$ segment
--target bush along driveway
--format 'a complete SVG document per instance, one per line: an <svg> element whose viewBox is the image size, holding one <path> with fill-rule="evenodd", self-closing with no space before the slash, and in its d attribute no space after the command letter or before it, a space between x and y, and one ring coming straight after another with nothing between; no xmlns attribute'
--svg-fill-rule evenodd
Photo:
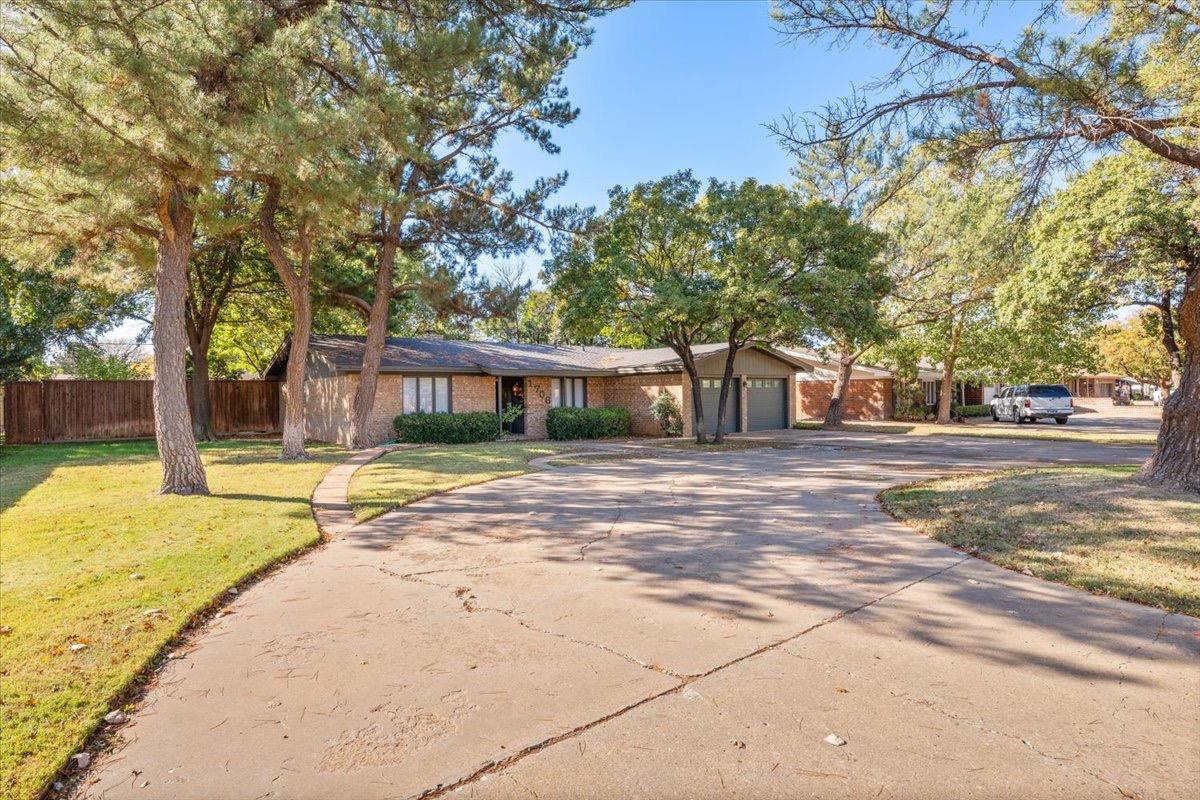
<svg viewBox="0 0 1200 800"><path fill-rule="evenodd" d="M667 452L527 473L432 496L360 524L238 596L183 661L171 662L125 728L116 753L100 755L83 797L443 797L551 797L587 792L599 797L682 796L1183 797L1199 793L1200 711L1190 694L1200 677L1200 620L1048 583L966 556L893 520L875 502L877 492L932 470L995 467L991 449L929 446L899 459L852 447ZM1083 446L1052 442L1060 455Z"/></svg>
<svg viewBox="0 0 1200 800"><path fill-rule="evenodd" d="M201 444L213 497L157 496L160 474L153 441L0 447L0 527L4 535L0 599L3 624L0 651L0 709L4 729L0 741L0 794L7 798L34 798L113 707L195 615L231 589L271 564L319 541L308 500L312 489L341 453L329 448L314 448L309 462L280 462L277 442L231 441Z"/></svg>

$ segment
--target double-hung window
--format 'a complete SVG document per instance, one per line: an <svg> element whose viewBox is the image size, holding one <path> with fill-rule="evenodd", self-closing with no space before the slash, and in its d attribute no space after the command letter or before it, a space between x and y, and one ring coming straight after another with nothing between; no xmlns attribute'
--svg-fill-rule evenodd
<svg viewBox="0 0 1200 800"><path fill-rule="evenodd" d="M416 376L405 376L403 387L403 413L424 412L450 412L450 392L449 377Z"/></svg>
<svg viewBox="0 0 1200 800"><path fill-rule="evenodd" d="M551 407L574 407L581 408L586 407L586 378L556 378L552 380L551 391Z"/></svg>

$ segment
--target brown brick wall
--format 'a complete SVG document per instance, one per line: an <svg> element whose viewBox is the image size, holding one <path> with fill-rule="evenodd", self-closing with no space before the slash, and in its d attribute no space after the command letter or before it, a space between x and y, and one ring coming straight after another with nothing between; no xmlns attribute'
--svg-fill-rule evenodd
<svg viewBox="0 0 1200 800"><path fill-rule="evenodd" d="M862 420L889 420L893 414L892 391L892 378L869 380L852 380L849 385L845 405L844 418ZM796 419L822 419L826 414L833 390L834 381L796 381Z"/></svg>
<svg viewBox="0 0 1200 800"><path fill-rule="evenodd" d="M452 379L451 394L452 411L457 413L482 411L495 412L496 408L497 387L497 378L491 376L469 375L453 375Z"/></svg>
<svg viewBox="0 0 1200 800"><path fill-rule="evenodd" d="M660 392L666 391L674 395L684 415L686 429L690 430L690 405L685 405L685 395L690 404L690 394L683 385L680 372L648 375L628 375L592 378L588 378L588 405L592 407L622 407L629 410L631 418L631 434L642 436L662 436L662 430L649 411L651 405Z"/></svg>
<svg viewBox="0 0 1200 800"><path fill-rule="evenodd" d="M543 439L547 437L546 421L551 402L551 377L526 377L525 382L525 433L529 438L538 439Z"/></svg>
<svg viewBox="0 0 1200 800"><path fill-rule="evenodd" d="M306 381L305 424L306 439L349 445L349 432L353 401L359 378L357 374L345 374L328 377L311 377ZM381 443L394 437L393 420L401 411L403 396L402 376L393 374L380 374L378 378L375 404L368 425L371 443Z"/></svg>

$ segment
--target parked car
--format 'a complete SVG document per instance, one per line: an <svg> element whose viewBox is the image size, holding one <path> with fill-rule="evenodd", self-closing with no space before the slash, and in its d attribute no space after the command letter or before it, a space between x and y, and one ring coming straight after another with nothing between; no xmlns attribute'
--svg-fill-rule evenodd
<svg viewBox="0 0 1200 800"><path fill-rule="evenodd" d="M1003 388L991 401L991 414L993 421L1008 420L1018 424L1044 418L1053 418L1057 424L1066 424L1070 415L1074 413L1073 398L1066 386L1050 384L1029 384Z"/></svg>

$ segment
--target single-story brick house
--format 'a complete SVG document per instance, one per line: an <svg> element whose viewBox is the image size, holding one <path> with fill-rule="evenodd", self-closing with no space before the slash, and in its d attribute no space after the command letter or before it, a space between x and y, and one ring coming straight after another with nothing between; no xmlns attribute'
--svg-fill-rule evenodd
<svg viewBox="0 0 1200 800"><path fill-rule="evenodd" d="M525 413L512 425L512 432L544 439L547 413L554 406L621 407L629 409L634 435L662 435L650 411L651 402L662 392L673 394L683 412L685 437L692 435L690 383L685 380L680 359L671 349L633 349L464 341L435 338L389 338L385 344L370 432L373 440L384 441L392 436L394 417L414 411L498 411L510 405L522 405ZM769 346L755 343L736 354L731 430L743 431L788 428L796 418L796 374L812 371L811 363ZM306 398L306 428L310 439L348 444L350 414L362 360L364 337L316 334L310 338ZM713 430L727 346L707 343L693 348L701 379L706 426ZM287 361L286 346L267 373L282 378Z"/></svg>
<svg viewBox="0 0 1200 800"><path fill-rule="evenodd" d="M844 418L850 420L886 420L892 418L894 411L893 373L888 370L864 364L855 364L851 370L850 382L844 402ZM837 373L837 364L826 361L814 351L782 347L782 351L810 368L797 372L795 378L796 397L795 406L798 420L824 420L831 400Z"/></svg>

